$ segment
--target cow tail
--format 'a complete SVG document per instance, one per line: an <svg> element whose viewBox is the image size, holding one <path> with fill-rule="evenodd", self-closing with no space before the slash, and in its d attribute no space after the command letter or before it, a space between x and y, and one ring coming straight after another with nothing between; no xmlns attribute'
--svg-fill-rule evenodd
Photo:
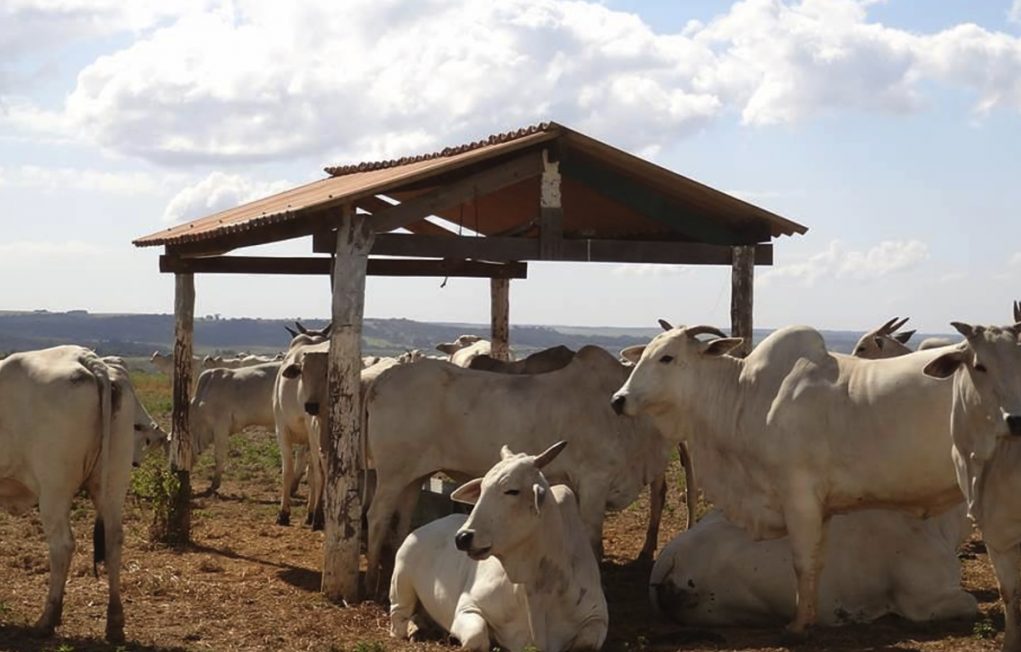
<svg viewBox="0 0 1021 652"><path fill-rule="evenodd" d="M98 577L98 564L106 561L106 542L103 510L109 502L109 485L113 400L113 389L108 369L105 363L92 356L86 363L98 383L100 415L100 485L96 520L93 532L93 573Z"/></svg>

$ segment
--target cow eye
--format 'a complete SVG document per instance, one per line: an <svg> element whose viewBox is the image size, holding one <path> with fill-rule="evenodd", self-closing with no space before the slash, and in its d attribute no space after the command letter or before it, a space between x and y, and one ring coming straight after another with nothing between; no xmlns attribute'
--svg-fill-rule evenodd
<svg viewBox="0 0 1021 652"><path fill-rule="evenodd" d="M503 492L507 495L514 496L520 495L520 491L516 489L510 489Z"/></svg>
<svg viewBox="0 0 1021 652"><path fill-rule="evenodd" d="M987 369L986 367L980 363L974 365L974 369L979 372L984 373L988 370Z"/></svg>
<svg viewBox="0 0 1021 652"><path fill-rule="evenodd" d="M659 360L659 362L664 364L668 364L674 361L674 356L670 355L663 355Z"/></svg>

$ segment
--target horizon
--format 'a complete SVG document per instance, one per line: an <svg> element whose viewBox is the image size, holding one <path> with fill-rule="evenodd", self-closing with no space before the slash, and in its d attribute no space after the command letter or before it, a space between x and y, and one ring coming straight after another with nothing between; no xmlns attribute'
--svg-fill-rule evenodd
<svg viewBox="0 0 1021 652"><path fill-rule="evenodd" d="M173 277L158 272L157 250L133 248L131 239L320 178L324 166L430 152L549 119L810 227L807 234L774 240L775 266L756 269L754 324L807 324L822 330L866 331L899 314L924 333L943 333L951 320L1000 324L1021 294L1021 185L1016 182L1021 141L1021 0L933 0L921 12L912 0L741 0L736 2L623 0L409 3L273 3L262 0L194 0L166 5L85 0L72 4L22 0L1 7L0 80L0 225L9 236L0 246L0 271L8 280L3 303L57 311L71 305L94 313L165 314L173 310ZM527 281L511 283L511 324L642 327L658 319L729 326L730 267L532 263ZM196 314L278 317L330 313L327 278L196 276ZM367 279L365 315L433 322L487 323L489 318L488 281L474 279ZM311 243L301 239L241 250L252 255L310 255Z"/></svg>

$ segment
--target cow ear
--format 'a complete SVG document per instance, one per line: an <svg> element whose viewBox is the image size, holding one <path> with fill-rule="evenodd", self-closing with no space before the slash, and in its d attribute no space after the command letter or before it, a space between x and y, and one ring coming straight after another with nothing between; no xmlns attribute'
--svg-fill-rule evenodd
<svg viewBox="0 0 1021 652"><path fill-rule="evenodd" d="M280 374L285 378L289 379L293 379L298 378L301 374L301 366L297 363L292 363L284 367Z"/></svg>
<svg viewBox="0 0 1021 652"><path fill-rule="evenodd" d="M943 354L928 363L923 369L923 373L931 377L942 379L952 376L956 371L965 361L965 352L961 350L955 350Z"/></svg>
<svg viewBox="0 0 1021 652"><path fill-rule="evenodd" d="M894 339L905 345L916 332L916 330L909 330L894 335Z"/></svg>
<svg viewBox="0 0 1021 652"><path fill-rule="evenodd" d="M544 467L554 460L562 451L567 445L567 441L558 441L535 458L535 466L540 469Z"/></svg>
<svg viewBox="0 0 1021 652"><path fill-rule="evenodd" d="M875 344L879 350L883 350L884 346L883 338L879 336L874 336L873 339Z"/></svg>
<svg viewBox="0 0 1021 652"><path fill-rule="evenodd" d="M448 355L451 355L456 352L460 348L454 343L444 343L436 346L437 350Z"/></svg>
<svg viewBox="0 0 1021 652"><path fill-rule="evenodd" d="M450 494L450 498L454 501L466 504L473 505L477 502L481 494L481 490L482 478L476 478L465 483L456 489Z"/></svg>
<svg viewBox="0 0 1021 652"><path fill-rule="evenodd" d="M977 333L977 329L973 326L966 323L958 322L951 322L951 326L967 339L971 338L973 336Z"/></svg>
<svg viewBox="0 0 1021 652"><path fill-rule="evenodd" d="M646 347L645 345L635 345L621 350L619 354L622 359L634 364L637 364Z"/></svg>
<svg viewBox="0 0 1021 652"><path fill-rule="evenodd" d="M539 514L546 498L547 491L545 487L538 483L533 483L534 507L536 514Z"/></svg>
<svg viewBox="0 0 1021 652"><path fill-rule="evenodd" d="M743 344L744 338L736 337L738 338L719 338L711 341L706 344L703 350L703 355L714 356L721 356L726 354Z"/></svg>

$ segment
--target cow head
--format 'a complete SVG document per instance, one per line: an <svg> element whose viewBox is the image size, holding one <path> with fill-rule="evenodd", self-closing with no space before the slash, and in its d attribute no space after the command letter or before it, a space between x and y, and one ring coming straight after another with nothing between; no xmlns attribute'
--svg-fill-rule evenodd
<svg viewBox="0 0 1021 652"><path fill-rule="evenodd" d="M293 380L300 379L298 390L298 399L304 410L309 416L319 416L326 400L328 383L328 351L302 351L281 368L280 374L285 378Z"/></svg>
<svg viewBox="0 0 1021 652"><path fill-rule="evenodd" d="M136 409L136 417L133 426L133 448L132 463L133 467L139 467L149 453L161 447L165 452L169 445L169 436L150 416L144 409Z"/></svg>
<svg viewBox="0 0 1021 652"><path fill-rule="evenodd" d="M912 352L906 344L915 331L896 332L908 321L908 318L900 319L896 317L877 328L864 334L859 340L853 350L853 355L860 358L871 359L880 359L900 356Z"/></svg>
<svg viewBox="0 0 1021 652"><path fill-rule="evenodd" d="M464 348L465 348L483 339L482 337L475 335L469 335L461 335L453 342L440 344L436 346L437 350L449 356Z"/></svg>
<svg viewBox="0 0 1021 652"><path fill-rule="evenodd" d="M1019 338L1021 322L1009 327L988 327L952 322L952 326L965 337L965 341L929 362L922 372L937 379L955 377L954 419L968 418L970 434L983 440L971 442L970 448L981 457L992 452L997 438L1021 436L1021 344ZM960 434L955 424L955 442Z"/></svg>
<svg viewBox="0 0 1021 652"><path fill-rule="evenodd" d="M730 338L716 328L709 326L682 327L668 329L654 338L648 345L628 348L621 352L621 357L636 364L627 381L611 398L613 409L620 415L636 416L641 413L660 414L669 411L679 398L690 395L694 387L705 381L704 370L744 342L742 338ZM704 334L715 335L717 339L702 341L697 337ZM669 325L662 321L664 328Z"/></svg>
<svg viewBox="0 0 1021 652"><path fill-rule="evenodd" d="M474 479L457 488L451 495L452 500L474 505L469 517L455 535L455 546L476 560L482 560L494 554L498 559L519 549L535 536L535 532L541 525L542 510L550 489L549 483L541 472L566 446L568 442L560 441L537 456L512 453L505 445L501 450L501 460L482 477Z"/></svg>

